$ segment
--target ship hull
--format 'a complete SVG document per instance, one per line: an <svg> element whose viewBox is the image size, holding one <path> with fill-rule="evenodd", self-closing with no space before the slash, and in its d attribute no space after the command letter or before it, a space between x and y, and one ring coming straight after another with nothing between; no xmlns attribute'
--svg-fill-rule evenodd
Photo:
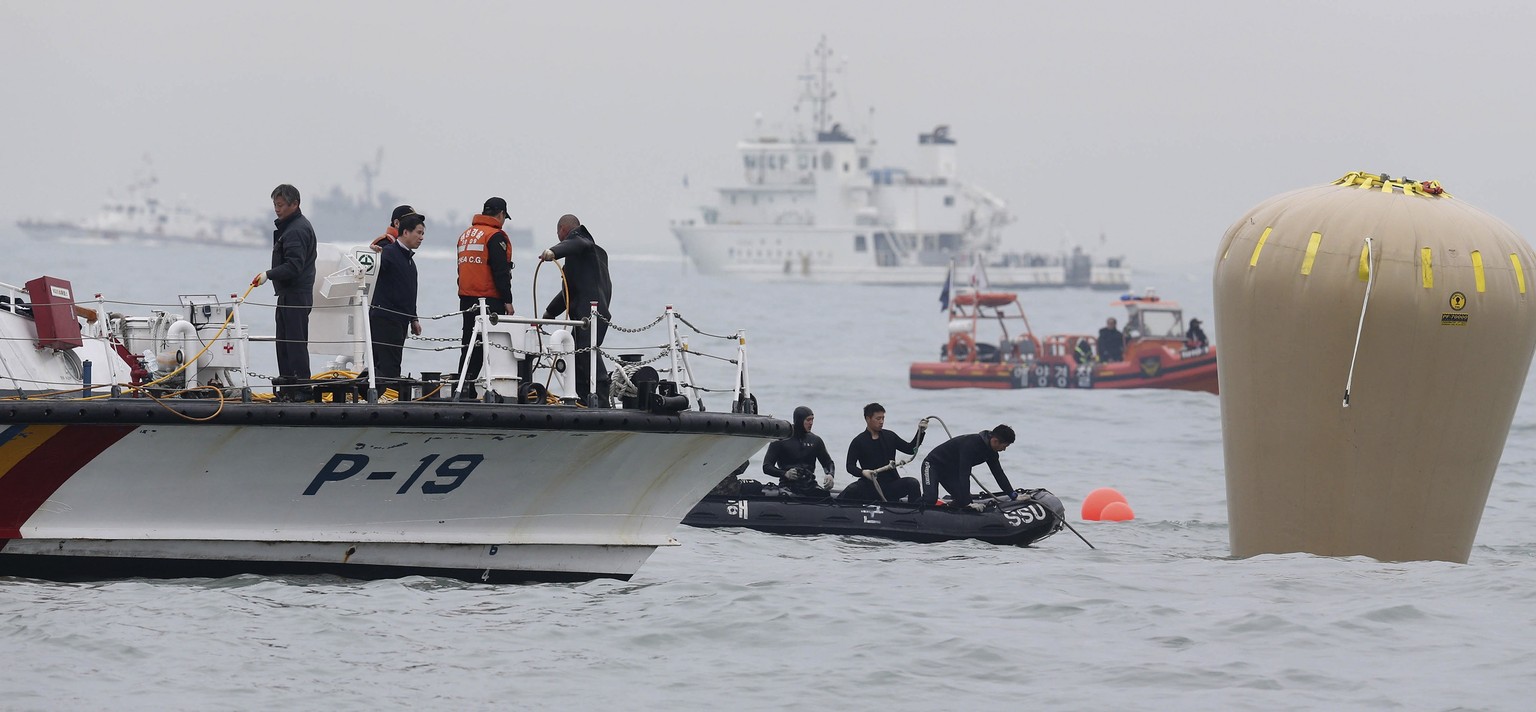
<svg viewBox="0 0 1536 712"><path fill-rule="evenodd" d="M220 576L234 574L332 574L356 579L422 575L491 582L629 578L657 547L670 544L672 530L720 478L788 427L764 416L688 412L672 415L559 407L448 403L271 405L175 401L176 413L139 398L86 402L11 401L0 409L0 574L61 580L91 580L129 576Z"/></svg>

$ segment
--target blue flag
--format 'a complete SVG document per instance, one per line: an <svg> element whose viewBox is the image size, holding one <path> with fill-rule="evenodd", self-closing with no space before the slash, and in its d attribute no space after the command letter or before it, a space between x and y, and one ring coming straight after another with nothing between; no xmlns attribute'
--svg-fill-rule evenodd
<svg viewBox="0 0 1536 712"><path fill-rule="evenodd" d="M946 281L941 292L939 300L941 304L941 311L946 311L949 309L952 277L953 270L951 269L946 276Z"/></svg>

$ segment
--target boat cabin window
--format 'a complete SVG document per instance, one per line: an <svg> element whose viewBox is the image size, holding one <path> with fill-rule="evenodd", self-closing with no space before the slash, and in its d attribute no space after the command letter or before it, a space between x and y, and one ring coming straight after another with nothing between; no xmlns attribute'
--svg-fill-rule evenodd
<svg viewBox="0 0 1536 712"><path fill-rule="evenodd" d="M945 196L944 201L944 205L947 207L952 207L954 204L954 196Z"/></svg>
<svg viewBox="0 0 1536 712"><path fill-rule="evenodd" d="M1139 318L1133 318L1127 327L1140 329L1142 337L1155 338L1177 338L1182 339L1184 335L1181 312L1161 310L1148 310L1144 309L1139 311Z"/></svg>
<svg viewBox="0 0 1536 712"><path fill-rule="evenodd" d="M831 171L835 164L832 154L829 151L822 153L821 164L824 170Z"/></svg>
<svg viewBox="0 0 1536 712"><path fill-rule="evenodd" d="M863 252L867 251L866 235L855 235L854 248L856 252Z"/></svg>

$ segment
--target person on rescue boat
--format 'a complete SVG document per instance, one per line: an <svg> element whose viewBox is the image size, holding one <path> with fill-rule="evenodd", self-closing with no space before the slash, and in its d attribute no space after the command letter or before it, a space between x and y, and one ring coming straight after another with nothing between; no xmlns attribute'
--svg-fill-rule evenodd
<svg viewBox="0 0 1536 712"><path fill-rule="evenodd" d="M608 255L576 216L566 213L557 222L557 243L540 254L542 262L565 258L563 271L566 286L569 291L569 305L565 289L558 290L543 312L543 318L551 319L564 312L574 321L591 318L595 321L595 336L592 325L575 328L572 333L578 354L585 355L576 359L576 392L582 402L588 402L591 374L589 358L595 359L598 402L606 407L608 376L605 364L597 348L603 344L611 315L609 308L612 292L612 285L608 267ZM592 302L596 303L597 315L592 317Z"/></svg>
<svg viewBox="0 0 1536 712"><path fill-rule="evenodd" d="M922 494L924 502L935 502L940 485L950 493L955 506L968 507L976 511L984 509L984 503L971 501L970 480L972 467L986 463L998 485L1011 501L1018 497L1000 464L998 454L1008 448L1015 440L1015 432L1008 425L999 425L988 431L957 436L934 448L924 460L922 468Z"/></svg>
<svg viewBox="0 0 1536 712"><path fill-rule="evenodd" d="M481 298L485 298L487 314L514 314L511 290L511 273L513 266L510 243L503 226L508 217L506 201L498 196L485 200L482 213L473 217L471 226L465 230L457 240L457 259L459 308L462 314L461 355L459 362L460 371L465 373L465 382L460 389L463 398L476 398L474 383L478 378L483 364L483 346L477 339L471 347L476 320L479 315L478 303Z"/></svg>
<svg viewBox="0 0 1536 712"><path fill-rule="evenodd" d="M375 253L379 253L383 247L395 241L399 235L400 219L415 212L410 205L399 205L392 212L390 227L386 228L385 232L370 243L370 247Z"/></svg>
<svg viewBox="0 0 1536 712"><path fill-rule="evenodd" d="M880 472L875 471L894 462L898 451L910 455L914 454L923 441L928 423L926 418L921 420L910 443L893 432L883 428L886 417L885 407L878 403L869 403L863 409L867 429L854 437L848 448L845 466L847 472L858 479L840 493L839 498L854 501L882 501L894 501L904 497L912 504L921 504L922 486L916 478L900 476L894 469Z"/></svg>
<svg viewBox="0 0 1536 712"><path fill-rule="evenodd" d="M251 285L258 286L268 281L272 283L277 299L275 319L277 366L282 379L309 379L311 374L307 341L309 318L312 307L317 254L315 230L309 220L301 213L299 189L289 184L281 184L272 191L271 197L276 217L270 269L255 276ZM308 388L295 388L278 396L283 399L308 400Z"/></svg>
<svg viewBox="0 0 1536 712"><path fill-rule="evenodd" d="M1099 361L1104 362L1117 362L1122 360L1124 356L1124 338L1122 334L1117 328L1116 318L1111 317L1106 320L1106 326L1099 330L1097 342Z"/></svg>
<svg viewBox="0 0 1536 712"><path fill-rule="evenodd" d="M1186 333L1186 340L1189 346L1194 347L1204 347L1208 346L1208 339L1201 326L1201 321L1197 318L1190 319L1190 325Z"/></svg>
<svg viewBox="0 0 1536 712"><path fill-rule="evenodd" d="M402 216L397 223L397 238L383 244L380 251L379 268L369 319L374 364L381 378L400 378L402 357L408 329L412 335L421 335L422 329L417 313L418 278L414 255L424 239L424 216L413 213Z"/></svg>
<svg viewBox="0 0 1536 712"><path fill-rule="evenodd" d="M818 462L823 466L829 486L833 469L833 462L821 438L811 432L815 415L809 407L799 406L793 411L792 436L771 443L766 453L763 464L764 473L779 478L780 485L787 488L795 494L806 496L824 496L828 494L827 488L816 484L815 471Z"/></svg>
<svg viewBox="0 0 1536 712"><path fill-rule="evenodd" d="M1081 337L1077 339L1073 352L1078 365L1085 365L1093 363L1095 360L1094 350L1091 341L1086 337Z"/></svg>

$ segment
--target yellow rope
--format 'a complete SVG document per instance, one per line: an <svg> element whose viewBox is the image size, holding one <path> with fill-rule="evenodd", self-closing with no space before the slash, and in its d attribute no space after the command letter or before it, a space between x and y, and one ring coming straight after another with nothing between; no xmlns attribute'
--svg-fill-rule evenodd
<svg viewBox="0 0 1536 712"><path fill-rule="evenodd" d="M1414 195L1430 198L1452 198L1450 194L1444 191L1438 181L1416 181L1405 178L1393 178L1387 175L1370 173L1353 170L1331 184L1371 190L1379 190L1385 193L1400 192L1406 195Z"/></svg>

